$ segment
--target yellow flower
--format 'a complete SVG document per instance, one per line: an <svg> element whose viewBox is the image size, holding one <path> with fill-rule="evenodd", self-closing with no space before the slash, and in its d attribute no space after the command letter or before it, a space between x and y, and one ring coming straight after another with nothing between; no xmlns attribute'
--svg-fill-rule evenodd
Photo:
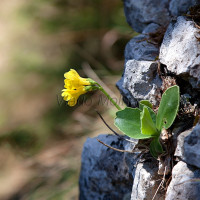
<svg viewBox="0 0 200 200"><path fill-rule="evenodd" d="M66 79L64 80L65 86L64 84L65 89L62 90L62 94L60 95L65 99L63 100L68 101L68 105L71 106L75 106L80 95L84 94L93 88L90 86L96 84L96 82L95 82L91 79L84 78L80 77L78 73L73 69L69 70L71 71L65 73L64 76Z"/></svg>

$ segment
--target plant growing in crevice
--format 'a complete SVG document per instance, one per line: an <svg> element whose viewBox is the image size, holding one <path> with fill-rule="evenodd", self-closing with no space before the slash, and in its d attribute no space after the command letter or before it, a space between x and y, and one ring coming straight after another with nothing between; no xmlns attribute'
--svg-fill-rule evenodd
<svg viewBox="0 0 200 200"><path fill-rule="evenodd" d="M162 96L159 108L157 114L152 110L152 105L148 100L143 100L139 102L139 108L133 108L127 107L123 110L117 112L115 120L115 126L126 135L132 138L137 139L143 139L152 138L150 145L150 151L153 157L157 158L159 154L163 154L163 149L160 143L160 135L163 130L167 129L171 126L174 121L178 111L180 98L179 87L175 85L167 89Z"/></svg>
<svg viewBox="0 0 200 200"><path fill-rule="evenodd" d="M120 111L116 112L115 125L118 129L131 138L138 139L147 139L152 138L150 145L150 151L153 157L157 158L161 154L164 152L162 146L160 142L160 136L162 131L170 127L174 121L178 111L180 98L179 89L177 85L170 87L166 90L162 96L159 108L157 114L153 110L153 105L147 100L143 100L139 102L139 108L133 108L127 107L122 110L118 104L112 99L108 93L104 90L102 86L95 81L89 78L81 78L75 70L71 69L69 72L65 73L65 86L64 84L65 89L62 90L62 95L64 100L68 101L69 106L73 106L76 105L78 97L87 92L95 90L99 90L105 94L105 95L113 104L113 105ZM116 133L111 129L117 136L122 137ZM107 145L100 141L98 141L107 146ZM102 119L101 115L98 113ZM104 120L103 120L106 125L107 125Z"/></svg>

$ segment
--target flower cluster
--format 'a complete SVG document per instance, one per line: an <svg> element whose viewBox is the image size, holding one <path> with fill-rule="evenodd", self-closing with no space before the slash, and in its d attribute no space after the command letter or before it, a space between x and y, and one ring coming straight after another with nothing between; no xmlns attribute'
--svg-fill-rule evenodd
<svg viewBox="0 0 200 200"><path fill-rule="evenodd" d="M80 77L78 73L73 69L69 70L71 71L65 73L64 75L65 79L64 81L65 85L64 84L65 89L62 90L62 94L60 95L65 99L63 100L68 101L68 105L71 106L75 106L80 95L84 94L89 91L93 90L94 87L91 87L97 83L91 79L87 78L84 78Z"/></svg>

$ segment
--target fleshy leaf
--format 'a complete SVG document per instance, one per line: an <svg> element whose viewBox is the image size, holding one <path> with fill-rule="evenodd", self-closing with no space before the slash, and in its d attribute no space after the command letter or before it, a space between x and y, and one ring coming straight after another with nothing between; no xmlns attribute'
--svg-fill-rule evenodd
<svg viewBox="0 0 200 200"><path fill-rule="evenodd" d="M153 157L155 158L159 157L157 156L161 154L164 152L162 147L159 141L159 137L157 137L153 139L150 144L150 152Z"/></svg>
<svg viewBox="0 0 200 200"><path fill-rule="evenodd" d="M156 121L156 126L159 131L163 128L167 129L171 126L174 121L178 111L180 98L179 89L179 87L177 86L172 86L166 90L162 96L161 102L158 111Z"/></svg>
<svg viewBox="0 0 200 200"><path fill-rule="evenodd" d="M156 136L154 135L159 135L159 133L157 129L156 130L156 126L152 119L149 111L147 107L145 106L144 105L143 110L141 113L141 133L145 135Z"/></svg>
<svg viewBox="0 0 200 200"><path fill-rule="evenodd" d="M115 122L115 126L126 135L132 138L137 139L141 139L150 138L153 136L147 135L145 135L141 134L141 125L140 116L141 110L137 108L132 108L126 107L125 109L117 112L116 115Z"/></svg>
<svg viewBox="0 0 200 200"><path fill-rule="evenodd" d="M154 111L152 109L153 106L152 105L148 100L143 100L139 102L139 108L142 112L144 106L146 106L148 109L150 113L152 119L155 124L156 124L156 115Z"/></svg>
<svg viewBox="0 0 200 200"><path fill-rule="evenodd" d="M145 100L141 100L139 103L139 107L142 111L143 109L143 107L144 105L152 109L153 105L149 102L151 101Z"/></svg>

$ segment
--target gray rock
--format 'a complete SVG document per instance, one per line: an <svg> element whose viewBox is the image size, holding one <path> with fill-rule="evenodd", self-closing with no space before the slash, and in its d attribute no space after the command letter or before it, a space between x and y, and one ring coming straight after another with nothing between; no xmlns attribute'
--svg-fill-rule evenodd
<svg viewBox="0 0 200 200"><path fill-rule="evenodd" d="M143 163L139 163L136 168L135 176L134 181L131 198L131 200L148 200L152 199L160 183L160 181L159 180L163 177L158 175L158 164L156 160L154 159L148 162L146 161ZM159 190L154 200L164 200L164 195L165 197L164 191Z"/></svg>
<svg viewBox="0 0 200 200"><path fill-rule="evenodd" d="M130 40L126 46L125 51L125 72L120 80L116 84L123 97L124 102L129 106L132 107L136 107L137 105L137 95L133 95L134 93L133 89L131 89L125 84L127 79L126 75L125 75L127 70L126 68L128 65L130 69L130 64L126 65L128 61L133 59L139 61L145 60L148 61L154 61L158 55L159 53L159 48L156 46L152 44L147 41L148 37L146 34L150 32L155 32L159 27L159 26L153 23L152 23L147 26L143 32L145 34L141 34L137 36ZM160 80L157 76L156 79L159 84L159 87L161 84L161 78ZM134 70L137 71L137 66L133 66ZM132 79L135 80L134 74L132 72ZM151 73L155 73L156 69L156 67L153 72ZM149 83L147 80L148 84L149 86ZM147 67L146 70L148 70ZM140 73L140 71L137 72ZM154 84L152 83L150 83L150 84ZM143 97L144 96L140 97L143 98Z"/></svg>
<svg viewBox="0 0 200 200"><path fill-rule="evenodd" d="M170 4L169 5L169 10L172 16L179 16L183 14L186 14L188 10L191 6L193 6L198 3L200 3L200 1L198 0L171 0Z"/></svg>
<svg viewBox="0 0 200 200"><path fill-rule="evenodd" d="M82 156L82 164L79 183L80 189L80 200L113 200L113 199L117 200L130 199L133 180L133 171L134 165L137 159L135 154L126 153L118 152L112 149L108 148L101 144L94 138L88 138L84 145ZM133 148L134 146L125 141L120 139L114 135L99 135L97 138L109 145L116 148L129 150Z"/></svg>
<svg viewBox="0 0 200 200"><path fill-rule="evenodd" d="M168 28L165 34L162 45L161 45L159 58L161 63L166 65L168 70L175 73L176 75L180 76L187 81L189 81L193 88L200 88L200 44L195 36L199 37L199 29L195 27L195 23L193 21L189 21L184 17L178 17L176 21L171 23Z"/></svg>
<svg viewBox="0 0 200 200"><path fill-rule="evenodd" d="M162 81L161 80L157 74L157 64L156 62L148 61L138 61L133 59L126 62L125 72L124 75L124 79L123 88L129 91L135 100L135 102L148 99L149 100L155 105L159 104L158 103L157 98L159 94L159 89L162 85Z"/></svg>
<svg viewBox="0 0 200 200"><path fill-rule="evenodd" d="M161 25L166 25L169 23L170 19L168 8L169 6L169 1L167 0L139 0L141 1L135 0L124 0L124 9L126 18L129 25L136 31L141 33L148 24L153 23Z"/></svg>
<svg viewBox="0 0 200 200"><path fill-rule="evenodd" d="M131 93L126 89L123 87L124 77L123 75L122 77L116 84L116 85L123 97L123 100L127 106L131 107L135 107L137 106L137 102L136 101L133 97Z"/></svg>
<svg viewBox="0 0 200 200"><path fill-rule="evenodd" d="M156 75L157 65L154 61L159 53L159 47L152 44L147 41L148 37L145 33L154 32L160 27L157 25L152 23L147 26L143 32L144 33L137 36L130 40L125 49L125 71L121 79L116 84L118 88L123 96L125 102L128 106L137 107L137 100L139 100L150 97L155 103L155 95L157 95L156 88L154 88L155 84L158 84L158 87L160 87L162 82L160 78ZM138 83L137 89L140 88L136 95L135 85L133 86L137 81ZM140 74L144 65L146 66L144 70L143 75L140 76ZM142 63L143 60L148 61L152 61L150 62ZM136 60L134 64L132 60ZM139 79L143 76L143 80ZM137 74L139 77L134 76ZM140 60L142 62L136 62ZM139 64L142 67L138 67ZM132 67L132 73L130 71ZM128 72L128 77L126 76ZM153 64L151 68L151 64ZM131 78L131 82L129 82L130 80ZM141 88L146 87L148 88Z"/></svg>
<svg viewBox="0 0 200 200"><path fill-rule="evenodd" d="M194 179L196 178L200 178L200 169L198 169L187 164L181 161L177 164L175 165L172 171L172 179L169 186L168 187L165 200L200 200L200 180L195 182Z"/></svg>
<svg viewBox="0 0 200 200"><path fill-rule="evenodd" d="M130 40L126 46L125 51L125 63L129 60L134 59L140 61L144 60L149 61L154 61L159 54L159 48L152 44L148 42L147 43L148 36L143 34L141 34L137 36Z"/></svg>
<svg viewBox="0 0 200 200"><path fill-rule="evenodd" d="M184 143L184 152L185 162L186 162L191 165L193 165L199 168L200 168L200 125L198 124L189 135L185 138Z"/></svg>
<svg viewBox="0 0 200 200"><path fill-rule="evenodd" d="M147 25L143 31L142 30L142 34L147 34L153 32L154 32L161 26L159 25L154 23L150 23L152 24Z"/></svg>
<svg viewBox="0 0 200 200"><path fill-rule="evenodd" d="M182 160L186 160L184 158L184 141L185 137L189 135L191 133L192 129L188 129L190 130L187 130L181 133L177 138L177 144L176 149L174 155L175 156L176 156L182 159Z"/></svg>

